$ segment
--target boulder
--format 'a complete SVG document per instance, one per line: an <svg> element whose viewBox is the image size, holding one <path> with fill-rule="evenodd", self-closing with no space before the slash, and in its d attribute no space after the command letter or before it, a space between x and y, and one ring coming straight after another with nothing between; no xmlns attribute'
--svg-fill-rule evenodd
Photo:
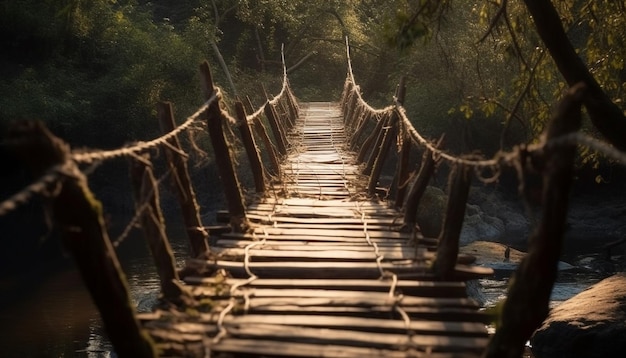
<svg viewBox="0 0 626 358"><path fill-rule="evenodd" d="M543 324L535 333L531 340L532 350L537 358L575 358L626 357L626 297L626 274L623 273L609 277L575 296L553 309Z"/></svg>
<svg viewBox="0 0 626 358"><path fill-rule="evenodd" d="M427 237L438 237L441 230L441 226L445 215L447 203L447 196L442 189L432 186L428 186L425 191L420 201L417 213L417 221L421 229L423 235Z"/></svg>

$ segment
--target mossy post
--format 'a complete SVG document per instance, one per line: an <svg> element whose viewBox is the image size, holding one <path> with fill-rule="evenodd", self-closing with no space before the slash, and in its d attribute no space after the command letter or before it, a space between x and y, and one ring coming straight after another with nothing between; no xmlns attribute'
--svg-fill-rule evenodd
<svg viewBox="0 0 626 358"><path fill-rule="evenodd" d="M463 164L456 164L450 174L449 179L449 192L446 213L440 234L438 238L439 243L435 260L433 266L435 272L438 277L445 280L453 279L459 250L459 240L465 214L471 181L471 172L469 167Z"/></svg>
<svg viewBox="0 0 626 358"><path fill-rule="evenodd" d="M217 169L223 186L230 216L230 223L233 229L238 232L247 230L248 225L246 218L245 207L243 196L239 180L236 174L234 165L229 146L225 138L223 126L227 119L220 106L220 99L216 89L213 83L212 76L208 62L204 61L200 66L201 78L201 83L206 101L216 94L217 97L209 106L205 112L208 130L214 152Z"/></svg>
<svg viewBox="0 0 626 358"><path fill-rule="evenodd" d="M141 211L141 226L159 276L163 299L169 302L177 303L184 302L186 293L180 284L174 256L166 234L165 222L161 211L158 186L153 174L149 154L130 158L130 173L137 211Z"/></svg>
<svg viewBox="0 0 626 358"><path fill-rule="evenodd" d="M250 127L244 107L241 102L235 102L235 109L238 121L238 126L243 143L250 163L255 185L256 192L260 194L265 193L265 171L253 136L251 132Z"/></svg>
<svg viewBox="0 0 626 358"><path fill-rule="evenodd" d="M105 228L101 204L93 195L88 186L86 178L71 159L68 145L48 131L41 122L23 122L13 126L9 131L7 141L15 144L15 151L30 168L36 178L57 167L61 178L48 207L51 211L55 225L59 229L64 247L74 259L95 304L98 308L108 336L120 357L154 357L158 353L151 339L141 328L129 292L129 288L112 244Z"/></svg>
<svg viewBox="0 0 626 358"><path fill-rule="evenodd" d="M195 258L209 251L207 240L209 235L202 223L200 216L199 208L188 170L187 162L178 137L173 137L168 140L169 148L166 148L166 154L169 167L172 169L172 186L178 200L186 229L191 251L191 255ZM157 104L157 115L160 125L161 130L163 134L173 131L176 127L171 103L167 102L162 102Z"/></svg>
<svg viewBox="0 0 626 358"><path fill-rule="evenodd" d="M543 161L543 213L536 229L529 239L529 250L510 280L509 290L499 318L498 327L487 348L484 358L521 358L526 343L533 333L548 315L550 295L558 272L558 266L565 230L570 188L572 182L574 161L576 154L576 145L570 143L545 147ZM578 131L581 125L581 109L586 89L584 84L580 83L570 88L560 102L545 132L546 143L553 139Z"/></svg>

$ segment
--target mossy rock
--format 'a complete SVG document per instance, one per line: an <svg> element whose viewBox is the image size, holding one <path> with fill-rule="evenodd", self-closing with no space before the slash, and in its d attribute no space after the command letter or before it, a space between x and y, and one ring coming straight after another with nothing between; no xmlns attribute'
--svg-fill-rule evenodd
<svg viewBox="0 0 626 358"><path fill-rule="evenodd" d="M420 202L417 213L417 222L419 225L424 236L429 237L437 237L440 233L447 206L447 195L440 189L432 186L428 186Z"/></svg>

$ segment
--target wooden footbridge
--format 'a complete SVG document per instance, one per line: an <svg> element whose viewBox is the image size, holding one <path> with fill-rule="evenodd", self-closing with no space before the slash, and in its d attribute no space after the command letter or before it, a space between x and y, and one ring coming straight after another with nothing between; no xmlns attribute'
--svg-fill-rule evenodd
<svg viewBox="0 0 626 358"><path fill-rule="evenodd" d="M418 230L404 230L403 214L377 198L366 195L368 176L363 175L355 153L346 150L347 139L340 107L335 103L309 103L301 105L300 114L288 136L290 151L281 164L282 179L269 192L278 192L260 198L246 208L246 217L250 222L248 232L228 232L217 237L209 259L187 261L187 270L194 272L185 276L184 280L196 301L210 300L210 308L195 315L183 315L177 310L158 310L140 317L149 333L175 355L182 351L202 356L208 351L233 355L303 357L396 357L419 356L442 357L478 356L487 345L485 317L467 296L463 280L488 275L489 271L459 264L452 280L440 280L431 268L438 240L422 238Z"/></svg>
<svg viewBox="0 0 626 358"><path fill-rule="evenodd" d="M252 105L235 104L235 119L220 105L221 93L214 85L206 62L200 68L207 102L181 125L176 126L169 103L161 103L158 108L163 137L111 151L70 152L67 145L33 122L16 126L7 138L40 180L0 203L0 215L9 215L36 194L50 195L49 209L63 236L64 247L72 254L99 309L110 338L119 356L260 357L480 357L490 343L485 325L488 319L466 292L465 281L492 275L492 270L472 265L474 257L459 254L458 242L473 170L494 169L520 152L490 160L456 158L440 151L437 145L422 138L409 121L402 108L403 86L399 86L393 106L376 111L362 99L350 67L340 102L297 103L284 72L282 91L254 112ZM129 228L141 225L155 260L162 286L162 302L153 312L136 314L112 243L102 219L102 209L89 190L82 165L123 157L129 158L137 206ZM220 217L221 226L205 227L202 222L179 135L199 123L206 124L228 207ZM165 222L160 209L158 182L154 177L149 152L158 147L166 148L168 173L179 200L190 244L190 256L181 270L177 269L165 232ZM417 207L436 165L442 159L451 163L448 209L438 238L423 237L415 218ZM507 332L541 323L541 316L504 309L503 340L497 342L491 357L521 349L532 330L519 342L519 334ZM244 197L234 164L233 149L225 130L228 125L237 127L254 179L255 193ZM520 289L509 298L528 301L510 307L519 308L545 298L545 292L524 291L523 286L553 271L548 258L530 252L529 269L539 268L541 275L519 275ZM381 176L390 153L395 153L394 180L386 185ZM554 254L554 240L534 239L538 252ZM411 154L421 148L419 172L410 176ZM561 181L547 190L549 197L563 192ZM554 222L560 207L548 211L548 222ZM559 232L539 230L539 238ZM549 136L562 135L554 130Z"/></svg>

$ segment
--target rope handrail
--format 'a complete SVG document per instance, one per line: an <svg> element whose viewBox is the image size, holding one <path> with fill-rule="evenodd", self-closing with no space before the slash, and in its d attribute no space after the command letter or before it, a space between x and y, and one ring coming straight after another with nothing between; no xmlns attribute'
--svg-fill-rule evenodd
<svg viewBox="0 0 626 358"><path fill-rule="evenodd" d="M565 145L578 145L585 146L608 157L626 166L626 153L622 152L610 145L583 133L577 132L562 136L546 141L542 135L538 143L518 145L510 152L500 151L488 159L475 159L476 155L471 158L467 155L452 155L438 148L420 134L410 121L404 107L394 95L393 104L381 109L376 109L370 106L361 96L360 89L355 80L352 67L348 40L346 36L346 47L348 74L346 81L347 86L352 85L350 91L357 96L358 104L373 114L385 113L392 110L396 112L400 119L403 127L407 130L413 143L426 148L432 153L435 158L442 159L450 163L467 165L476 169L497 168L503 165L515 166L522 150L527 153L540 152L548 148Z"/></svg>
<svg viewBox="0 0 626 358"><path fill-rule="evenodd" d="M246 120L249 122L261 115L264 111L265 107L268 103L274 105L276 105L280 99L284 96L287 91L290 91L289 86L287 75L287 70L285 61L284 50L284 43L281 47L281 59L283 70L283 76L281 90L278 95L274 96L271 100L270 98L253 113L246 116Z"/></svg>
<svg viewBox="0 0 626 358"><path fill-rule="evenodd" d="M155 147L164 144L169 140L188 128L202 115L213 102L219 98L220 92L216 91L194 114L187 118L185 122L166 134L147 142L140 142L132 146L106 151L76 152L72 154L71 159L78 163L92 163L93 161L97 161L133 155Z"/></svg>

